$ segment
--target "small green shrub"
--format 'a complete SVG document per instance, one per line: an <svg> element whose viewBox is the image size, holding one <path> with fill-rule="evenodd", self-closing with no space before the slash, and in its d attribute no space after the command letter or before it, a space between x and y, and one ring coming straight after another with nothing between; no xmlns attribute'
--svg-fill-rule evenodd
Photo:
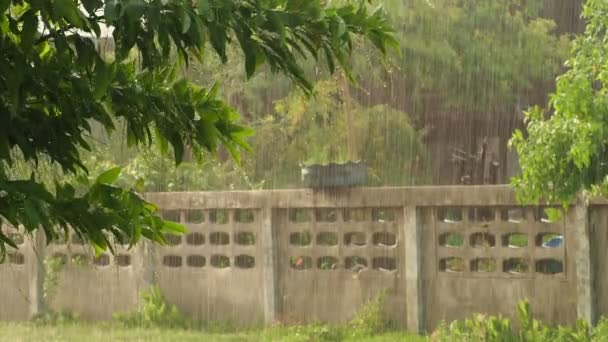
<svg viewBox="0 0 608 342"><path fill-rule="evenodd" d="M386 303L387 290L380 292L378 295L369 301L363 306L358 311L349 323L349 330L353 336L369 336L382 333L388 330L391 325L385 316L384 311L385 301Z"/></svg>
<svg viewBox="0 0 608 342"><path fill-rule="evenodd" d="M43 313L39 314L32 318L32 321L37 324L44 325L56 325L71 324L78 323L80 319L78 315L72 312L66 310L60 311L47 310Z"/></svg>
<svg viewBox="0 0 608 342"><path fill-rule="evenodd" d="M140 304L137 310L133 312L121 313L114 314L114 319L126 327L148 327L171 328L189 328L191 324L190 320L178 310L176 306L167 302L158 286L151 286L150 288L140 293Z"/></svg>
<svg viewBox="0 0 608 342"><path fill-rule="evenodd" d="M531 310L528 301L520 301L517 306L521 328L517 332L512 326L510 320L502 317L488 316L479 314L463 321L455 321L449 324L442 323L433 335L435 341L473 341L496 342L532 342L551 341L578 342L605 341L608 336L608 321L602 320L592 332L589 326L586 322L579 320L574 327L557 326L553 327L546 325L534 318Z"/></svg>

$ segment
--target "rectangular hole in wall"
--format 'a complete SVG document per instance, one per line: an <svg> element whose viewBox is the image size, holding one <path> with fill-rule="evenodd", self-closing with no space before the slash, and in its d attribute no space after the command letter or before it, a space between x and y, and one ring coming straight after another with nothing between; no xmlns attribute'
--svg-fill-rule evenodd
<svg viewBox="0 0 608 342"><path fill-rule="evenodd" d="M236 209L234 213L234 218L235 222L244 223L250 223L254 222L255 218L254 210L248 209Z"/></svg>
<svg viewBox="0 0 608 342"><path fill-rule="evenodd" d="M25 262L25 258L23 254L21 253L8 253L8 260L10 264L19 265L23 265Z"/></svg>
<svg viewBox="0 0 608 342"><path fill-rule="evenodd" d="M387 272L391 271L395 271L397 266L396 263L396 259L391 257L377 257L372 259L372 267L374 270L385 271Z"/></svg>
<svg viewBox="0 0 608 342"><path fill-rule="evenodd" d="M438 240L439 245L444 247L459 248L463 246L464 242L464 238L462 234L460 233L444 233L439 236L439 242Z"/></svg>
<svg viewBox="0 0 608 342"><path fill-rule="evenodd" d="M368 216L369 208L347 208L343 209L343 218L345 222L360 222L369 221Z"/></svg>
<svg viewBox="0 0 608 342"><path fill-rule="evenodd" d="M297 223L311 222L311 211L310 209L300 208L290 208L289 211L289 216L290 222Z"/></svg>
<svg viewBox="0 0 608 342"><path fill-rule="evenodd" d="M162 262L164 266L174 268L181 267L183 262L182 257L178 255L166 255L164 256L163 257Z"/></svg>
<svg viewBox="0 0 608 342"><path fill-rule="evenodd" d="M334 208L317 208L316 210L315 208L315 213L316 221L319 222L336 222L337 220L337 210Z"/></svg>
<svg viewBox="0 0 608 342"><path fill-rule="evenodd" d="M372 221L375 222L391 222L396 220L396 209L394 208L372 208Z"/></svg>
<svg viewBox="0 0 608 342"><path fill-rule="evenodd" d="M548 258L549 259L541 259L536 261L535 265L535 269L537 273L552 275L557 274L563 273L564 269L563 262L560 260Z"/></svg>
<svg viewBox="0 0 608 342"><path fill-rule="evenodd" d="M338 266L339 262L337 258L332 256L323 256L317 259L317 268L323 270L333 270L338 268Z"/></svg>
<svg viewBox="0 0 608 342"><path fill-rule="evenodd" d="M344 234L344 243L346 246L355 247L361 247L366 245L366 234L362 232L349 232Z"/></svg>
<svg viewBox="0 0 608 342"><path fill-rule="evenodd" d="M439 261L439 271L444 272L452 272L457 273L464 272L466 268L465 263L463 259L458 257L447 257L449 258L444 258L440 260Z"/></svg>
<svg viewBox="0 0 608 342"><path fill-rule="evenodd" d="M528 260L523 258L510 258L503 261L503 270L505 273L516 274L521 274L529 272L530 268L530 264Z"/></svg>
<svg viewBox="0 0 608 342"><path fill-rule="evenodd" d="M525 221L525 212L523 208L502 208L500 212L501 220L513 223L520 223L524 221Z"/></svg>
<svg viewBox="0 0 608 342"><path fill-rule="evenodd" d="M190 209L186 211L186 221L187 223L198 224L205 222L205 213L203 210L195 209Z"/></svg>
<svg viewBox="0 0 608 342"><path fill-rule="evenodd" d="M161 214L162 218L169 221L180 222L180 210L161 210Z"/></svg>
<svg viewBox="0 0 608 342"><path fill-rule="evenodd" d="M451 223L463 222L463 207L441 207L437 209L437 218L440 222Z"/></svg>
<svg viewBox="0 0 608 342"><path fill-rule="evenodd" d="M255 266L255 259L253 256L247 255L239 255L235 257L235 267L243 269L247 269L254 268Z"/></svg>
<svg viewBox="0 0 608 342"><path fill-rule="evenodd" d="M290 266L292 269L299 270L304 270L311 269L313 264L312 258L308 256L294 256L289 258Z"/></svg>
<svg viewBox="0 0 608 342"><path fill-rule="evenodd" d="M307 231L303 231L301 232L295 232L290 234L289 241L291 245L299 246L303 247L304 246L308 246L311 244L312 238L311 233Z"/></svg>
<svg viewBox="0 0 608 342"><path fill-rule="evenodd" d="M224 224L228 223L229 219L228 210L222 209L218 209L210 211L209 216L209 220L211 223L218 224Z"/></svg>
<svg viewBox="0 0 608 342"><path fill-rule="evenodd" d="M474 222L490 222L495 220L495 207L469 207L468 210L469 217L469 221Z"/></svg>
<svg viewBox="0 0 608 342"><path fill-rule="evenodd" d="M471 272L480 272L484 273L495 272L497 269L497 263L495 259L491 258L478 258L471 261L471 263L470 268Z"/></svg>
<svg viewBox="0 0 608 342"><path fill-rule="evenodd" d="M119 254L115 256L115 264L120 267L126 267L131 265L131 256L127 254Z"/></svg>

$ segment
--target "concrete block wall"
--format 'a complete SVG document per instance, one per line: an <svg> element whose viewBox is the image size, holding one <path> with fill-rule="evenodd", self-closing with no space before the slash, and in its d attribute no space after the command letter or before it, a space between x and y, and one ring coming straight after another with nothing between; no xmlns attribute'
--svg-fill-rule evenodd
<svg viewBox="0 0 608 342"><path fill-rule="evenodd" d="M551 323L572 324L578 317L593 320L600 314L608 314L608 307L601 299L608 290L608 281L603 279L608 263L603 262L608 241L608 201L576 202L560 222L548 222L543 216L543 207L520 207L507 186L448 187L358 188L327 191L293 190L146 194L147 199L159 205L165 217L185 224L190 229L187 235L169 237L172 246L162 247L143 244L131 250L121 249L116 256L107 255L95 259L76 241L48 246L26 237L20 250L12 252L7 263L0 265L0 319L21 320L42 309L41 295L43 278L40 260L46 255L63 256L67 264L60 275L58 293L48 303L53 309L69 309L91 319L108 319L113 312L129 310L136 306L139 291L151 284L158 284L168 300L192 317L201 320L230 321L243 326L270 324L274 322L299 323L318 321L342 322L351 318L362 305L382 292L386 293L386 313L393 322L412 331L430 331L441 322L464 318L476 312L516 316L516 301L528 298L537 317ZM549 247L546 241L562 236L562 242Z"/></svg>

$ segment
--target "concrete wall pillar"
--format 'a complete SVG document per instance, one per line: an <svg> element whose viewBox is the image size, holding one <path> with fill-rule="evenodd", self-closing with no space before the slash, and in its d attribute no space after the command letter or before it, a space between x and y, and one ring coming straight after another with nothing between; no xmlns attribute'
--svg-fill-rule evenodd
<svg viewBox="0 0 608 342"><path fill-rule="evenodd" d="M422 332L424 326L421 284L421 266L419 249L420 247L420 235L416 207L411 206L403 208L403 230L405 254L405 266L403 270L405 276L406 290L406 301L407 327L408 331L416 333Z"/></svg>
<svg viewBox="0 0 608 342"><path fill-rule="evenodd" d="M46 244L46 238L44 232L40 229L34 233L27 252L27 259L28 273L30 278L29 285L29 316L31 318L44 312L45 308L44 295L44 275L45 277L44 263Z"/></svg>
<svg viewBox="0 0 608 342"><path fill-rule="evenodd" d="M573 214L575 233L575 253L577 292L577 315L579 319L583 319L592 324L596 323L596 304L593 284L592 261L592 256L590 246L589 206L586 199L579 195Z"/></svg>
<svg viewBox="0 0 608 342"><path fill-rule="evenodd" d="M265 325L269 325L275 322L276 318L277 299L276 258L276 253L273 229L273 212L271 207L265 207L261 209L261 231L260 241L263 259L261 264L263 276L263 308Z"/></svg>

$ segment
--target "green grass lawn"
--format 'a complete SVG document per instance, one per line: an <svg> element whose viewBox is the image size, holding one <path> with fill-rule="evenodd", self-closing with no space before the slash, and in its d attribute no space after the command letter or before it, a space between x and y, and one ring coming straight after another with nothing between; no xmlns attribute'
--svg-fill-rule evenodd
<svg viewBox="0 0 608 342"><path fill-rule="evenodd" d="M220 341L224 342L233 341L285 341L289 342L302 341L332 341L334 332L331 328L316 326L270 328L270 329L228 333L210 333L194 330L176 330L152 328L125 328L121 326L107 323L92 324L88 323L63 324L59 325L42 325L31 323L16 323L0 322L0 341L14 342L27 341L76 341L80 342L139 341L151 342L158 341ZM403 333L393 332L372 337L346 338L345 341L395 341L416 342L427 341L427 338Z"/></svg>

